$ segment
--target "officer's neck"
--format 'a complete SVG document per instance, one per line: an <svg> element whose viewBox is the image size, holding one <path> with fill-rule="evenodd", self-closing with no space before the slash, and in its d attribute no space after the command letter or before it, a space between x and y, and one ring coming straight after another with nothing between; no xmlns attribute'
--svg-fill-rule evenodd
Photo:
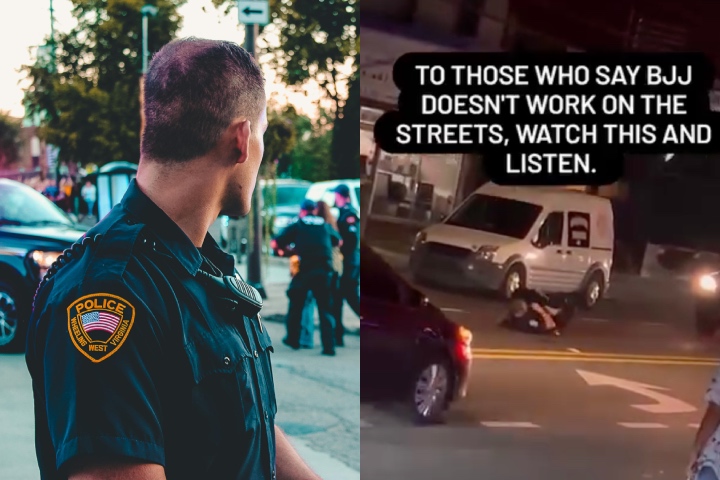
<svg viewBox="0 0 720 480"><path fill-rule="evenodd" d="M207 170L190 165L179 167L168 168L148 162L141 162L139 166L136 179L138 187L146 195L178 225L197 248L202 246L209 228L219 215L220 211L220 198L221 192L215 187L215 183L207 175Z"/></svg>

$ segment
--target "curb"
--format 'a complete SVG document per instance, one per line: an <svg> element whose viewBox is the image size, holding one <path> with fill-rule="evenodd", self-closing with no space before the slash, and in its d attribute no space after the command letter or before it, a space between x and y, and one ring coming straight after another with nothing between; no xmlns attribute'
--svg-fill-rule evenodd
<svg viewBox="0 0 720 480"><path fill-rule="evenodd" d="M276 323L285 323L285 314L271 314L266 316L262 316L262 320L269 322ZM360 335L360 328L346 328L346 334L356 336Z"/></svg>

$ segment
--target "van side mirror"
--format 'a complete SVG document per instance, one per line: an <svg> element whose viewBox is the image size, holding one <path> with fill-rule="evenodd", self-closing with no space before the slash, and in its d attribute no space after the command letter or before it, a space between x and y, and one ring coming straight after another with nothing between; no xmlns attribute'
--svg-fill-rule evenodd
<svg viewBox="0 0 720 480"><path fill-rule="evenodd" d="M547 229L541 228L536 235L532 242L531 241L532 245L539 249L543 249L549 245Z"/></svg>

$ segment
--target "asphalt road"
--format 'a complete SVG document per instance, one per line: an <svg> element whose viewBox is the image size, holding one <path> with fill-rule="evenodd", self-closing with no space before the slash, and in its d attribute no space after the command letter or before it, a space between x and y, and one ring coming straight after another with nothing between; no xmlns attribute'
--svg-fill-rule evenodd
<svg viewBox="0 0 720 480"><path fill-rule="evenodd" d="M361 456L363 478L374 479L400 478L435 479L451 474L454 479L490 478L494 480L539 479L629 480L682 478L694 432L702 414L702 397L714 367L702 366L591 362L574 360L546 361L539 358L533 360L493 359L475 359L469 396L451 408L444 426L418 427L410 424L400 412L401 406L363 404L361 408ZM672 397L649 398L648 393ZM656 412L652 409L665 409L668 413Z"/></svg>
<svg viewBox="0 0 720 480"><path fill-rule="evenodd" d="M457 479L491 478L496 480L532 478L537 479L631 480L684 478L691 441L703 412L703 395L720 357L718 344L698 341L692 330L692 319L687 294L680 289L643 292L641 284L614 285L614 295L593 311L581 313L561 337L535 336L501 330L495 324L505 310L502 302L474 293L453 292L421 285L417 286L451 318L474 331L474 362L468 398L452 406L445 425L421 427L410 424L401 405L363 404L361 410L363 479L406 478L435 479L447 476ZM403 262L389 258L403 275Z"/></svg>

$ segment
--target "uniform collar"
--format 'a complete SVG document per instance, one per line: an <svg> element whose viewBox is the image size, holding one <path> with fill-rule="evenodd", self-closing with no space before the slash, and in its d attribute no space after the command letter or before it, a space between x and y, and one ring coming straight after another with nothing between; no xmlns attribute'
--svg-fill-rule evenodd
<svg viewBox="0 0 720 480"><path fill-rule="evenodd" d="M181 263L188 273L194 276L202 265L203 259L198 249L177 224L159 207L146 195L141 191L134 178L130 184L121 202L122 208L130 214L137 221L146 225L152 232L155 238L162 243L173 256ZM203 245L203 249L220 249L208 233Z"/></svg>

